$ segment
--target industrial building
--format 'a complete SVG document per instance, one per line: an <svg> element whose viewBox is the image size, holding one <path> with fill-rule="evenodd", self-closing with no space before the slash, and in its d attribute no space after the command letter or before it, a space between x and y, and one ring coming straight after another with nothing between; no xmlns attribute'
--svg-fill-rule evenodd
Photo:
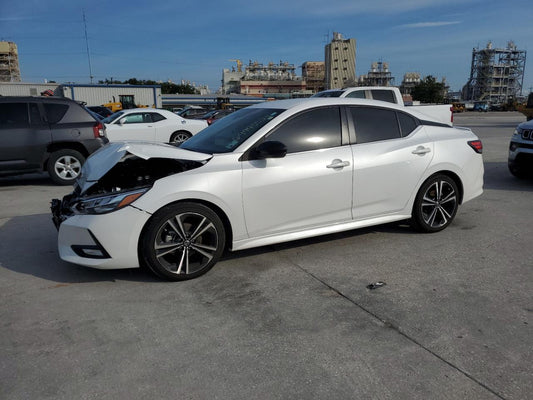
<svg viewBox="0 0 533 400"><path fill-rule="evenodd" d="M78 101L82 101L91 106L100 105L113 102L119 102L126 98L133 100L134 104L160 108L162 107L162 102L161 87L158 85L107 85L85 84L55 84L49 83L45 84L33 83L0 83L0 95L5 96L38 96L47 90L53 91L55 96L67 97Z"/></svg>
<svg viewBox="0 0 533 400"><path fill-rule="evenodd" d="M306 88L314 93L325 90L324 79L325 81L325 62L315 62L309 61L303 63L302 68L302 77L306 84Z"/></svg>
<svg viewBox="0 0 533 400"><path fill-rule="evenodd" d="M524 72L526 59L526 51L522 50L518 50L516 45L511 41L509 41L506 48L493 48L492 43L490 41L484 49L474 48L472 52L471 72L469 80L463 89L463 99L473 101L481 101L496 105L507 103L509 100L514 99L521 94L524 76Z"/></svg>
<svg viewBox="0 0 533 400"><path fill-rule="evenodd" d="M291 63L280 61L278 65L271 62L265 65L256 61L250 61L245 67L243 72L241 60L231 60L237 62L237 70L233 67L231 71L228 69L223 69L223 75L221 93L225 95L230 94L239 94L256 96L261 97L275 97L280 94L284 95L296 92L297 93L305 92L306 87L306 83L302 78L296 74L296 67Z"/></svg>
<svg viewBox="0 0 533 400"><path fill-rule="evenodd" d="M250 61L245 68L244 75L240 82L240 93L247 95L275 97L276 94L289 94L295 92L303 92L306 88L306 83L302 80L301 76L296 75L296 69L294 65L287 62L280 61L279 65L271 62L266 66L256 61Z"/></svg>
<svg viewBox="0 0 533 400"><path fill-rule="evenodd" d="M356 39L344 39L341 33L334 32L332 41L325 46L325 84L327 89L342 88L346 86L355 86L356 80Z"/></svg>
<svg viewBox="0 0 533 400"><path fill-rule="evenodd" d="M405 74L404 75L402 82L400 86L400 92L404 95L410 95L414 87L421 83L421 80L420 73L416 72L409 72Z"/></svg>
<svg viewBox="0 0 533 400"><path fill-rule="evenodd" d="M361 75L358 80L359 86L384 86L386 87L395 85L394 84L395 79L392 75L389 69L389 64L385 62L385 63L381 61L377 62L373 62L369 71L367 75Z"/></svg>
<svg viewBox="0 0 533 400"><path fill-rule="evenodd" d="M0 82L21 82L21 77L18 58L18 54L17 45L12 42L0 41Z"/></svg>

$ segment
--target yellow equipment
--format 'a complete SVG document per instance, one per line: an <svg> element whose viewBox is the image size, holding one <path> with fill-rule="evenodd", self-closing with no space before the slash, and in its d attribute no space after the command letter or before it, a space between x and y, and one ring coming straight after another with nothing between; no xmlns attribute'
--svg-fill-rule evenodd
<svg viewBox="0 0 533 400"><path fill-rule="evenodd" d="M103 106L109 108L112 112L116 112L124 109L141 108L146 108L150 106L137 104L135 104L134 95L119 95L119 102L115 101L115 96L113 96L113 102L104 103Z"/></svg>

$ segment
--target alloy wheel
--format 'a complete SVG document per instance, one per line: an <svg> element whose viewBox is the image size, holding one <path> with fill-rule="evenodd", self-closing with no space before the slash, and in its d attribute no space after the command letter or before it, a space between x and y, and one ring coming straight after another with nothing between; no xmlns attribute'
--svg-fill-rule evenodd
<svg viewBox="0 0 533 400"><path fill-rule="evenodd" d="M453 218L457 209L457 194L455 188L446 180L437 180L431 184L424 193L421 204L421 215L425 223L430 227L434 229L438 229L447 225Z"/></svg>
<svg viewBox="0 0 533 400"><path fill-rule="evenodd" d="M185 212L176 215L164 222L156 233L154 244L155 256L159 264L167 271L173 274L182 275L194 274L200 271L208 265L216 255L219 245L219 235L214 223L207 216L193 212Z"/></svg>

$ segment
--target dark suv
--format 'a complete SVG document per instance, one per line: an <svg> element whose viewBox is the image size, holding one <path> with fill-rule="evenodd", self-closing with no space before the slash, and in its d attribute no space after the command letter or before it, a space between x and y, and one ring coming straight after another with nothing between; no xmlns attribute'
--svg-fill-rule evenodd
<svg viewBox="0 0 533 400"><path fill-rule="evenodd" d="M89 155L100 148L108 142L105 131L105 125L98 121L80 104L67 98L53 97L0 97L0 176L47 171L54 182L63 185L72 184L79 175L83 164Z"/></svg>

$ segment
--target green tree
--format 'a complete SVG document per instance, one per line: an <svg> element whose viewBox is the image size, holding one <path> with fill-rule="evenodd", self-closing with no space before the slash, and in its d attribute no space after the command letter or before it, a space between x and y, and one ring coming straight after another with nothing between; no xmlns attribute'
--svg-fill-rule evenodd
<svg viewBox="0 0 533 400"><path fill-rule="evenodd" d="M173 83L165 82L161 84L161 88L162 94L199 94L198 90L197 90L192 86L188 84L186 85L178 85Z"/></svg>
<svg viewBox="0 0 533 400"><path fill-rule="evenodd" d="M411 93L413 100L419 101L423 103L442 103L444 100L444 95L445 87L444 83L437 82L434 76L429 75L422 80L419 84L414 87Z"/></svg>

